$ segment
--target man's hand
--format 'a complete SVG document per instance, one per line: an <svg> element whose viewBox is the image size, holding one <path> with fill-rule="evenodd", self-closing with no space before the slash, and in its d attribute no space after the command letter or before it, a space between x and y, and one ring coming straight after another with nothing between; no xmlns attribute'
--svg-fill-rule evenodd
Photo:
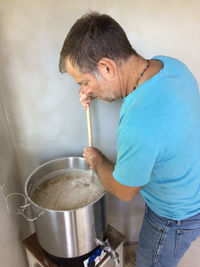
<svg viewBox="0 0 200 267"><path fill-rule="evenodd" d="M96 170L98 165L101 165L102 164L105 157L99 150L93 147L87 147L89 148L85 148L84 151L83 155L87 164L93 169Z"/></svg>
<svg viewBox="0 0 200 267"><path fill-rule="evenodd" d="M87 109L89 106L91 102L95 97L93 95L91 90L89 89L85 90L84 88L81 88L79 92L79 99L81 103L85 110L87 110Z"/></svg>

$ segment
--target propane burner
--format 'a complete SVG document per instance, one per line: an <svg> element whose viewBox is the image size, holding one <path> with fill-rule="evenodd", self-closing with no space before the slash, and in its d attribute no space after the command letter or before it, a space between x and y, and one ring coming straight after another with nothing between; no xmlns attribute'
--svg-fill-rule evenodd
<svg viewBox="0 0 200 267"><path fill-rule="evenodd" d="M54 267L95 267L93 266L102 267L100 266L108 267L113 266L123 267L123 243L126 236L123 235L114 228L112 226L108 225L106 233L106 239L104 240L96 239L97 248L86 254L82 256L73 258L61 258L51 255L42 249L39 244L37 240L36 234L33 234L24 240L23 243L25 247L29 263L29 267L47 267L45 266Z"/></svg>

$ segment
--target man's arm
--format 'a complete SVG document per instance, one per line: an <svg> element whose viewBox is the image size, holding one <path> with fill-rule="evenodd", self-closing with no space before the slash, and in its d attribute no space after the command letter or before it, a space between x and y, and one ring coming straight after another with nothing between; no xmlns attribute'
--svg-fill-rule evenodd
<svg viewBox="0 0 200 267"><path fill-rule="evenodd" d="M112 173L114 169L114 164L103 155L98 149L91 147L84 149L84 157L86 161L87 164L93 168L96 172L102 183L107 191L108 191L117 197L124 201L129 201L133 198L134 198L136 194L140 191L141 187L132 187L123 185L117 182L113 177Z"/></svg>

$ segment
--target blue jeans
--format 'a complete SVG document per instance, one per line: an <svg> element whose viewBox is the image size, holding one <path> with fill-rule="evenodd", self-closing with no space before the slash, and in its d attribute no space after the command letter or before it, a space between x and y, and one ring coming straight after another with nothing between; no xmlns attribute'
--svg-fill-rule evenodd
<svg viewBox="0 0 200 267"><path fill-rule="evenodd" d="M137 251L136 262L136 267L176 267L178 263L186 251L190 246L192 241L194 241L200 234L200 213L184 220L178 221L161 217L156 214L152 211L146 205L145 214L142 226L140 233Z"/></svg>

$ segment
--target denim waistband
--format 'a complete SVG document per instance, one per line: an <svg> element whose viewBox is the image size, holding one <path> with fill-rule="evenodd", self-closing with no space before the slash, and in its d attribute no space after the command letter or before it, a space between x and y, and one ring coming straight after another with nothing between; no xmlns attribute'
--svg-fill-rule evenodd
<svg viewBox="0 0 200 267"><path fill-rule="evenodd" d="M147 215L149 212L154 216L158 218L158 219L164 223L164 222L168 222L178 225L185 224L189 223L196 221L199 223L200 223L200 213L197 214L188 218L181 220L176 220L164 217L161 216L157 214L148 207L146 203L145 207Z"/></svg>

